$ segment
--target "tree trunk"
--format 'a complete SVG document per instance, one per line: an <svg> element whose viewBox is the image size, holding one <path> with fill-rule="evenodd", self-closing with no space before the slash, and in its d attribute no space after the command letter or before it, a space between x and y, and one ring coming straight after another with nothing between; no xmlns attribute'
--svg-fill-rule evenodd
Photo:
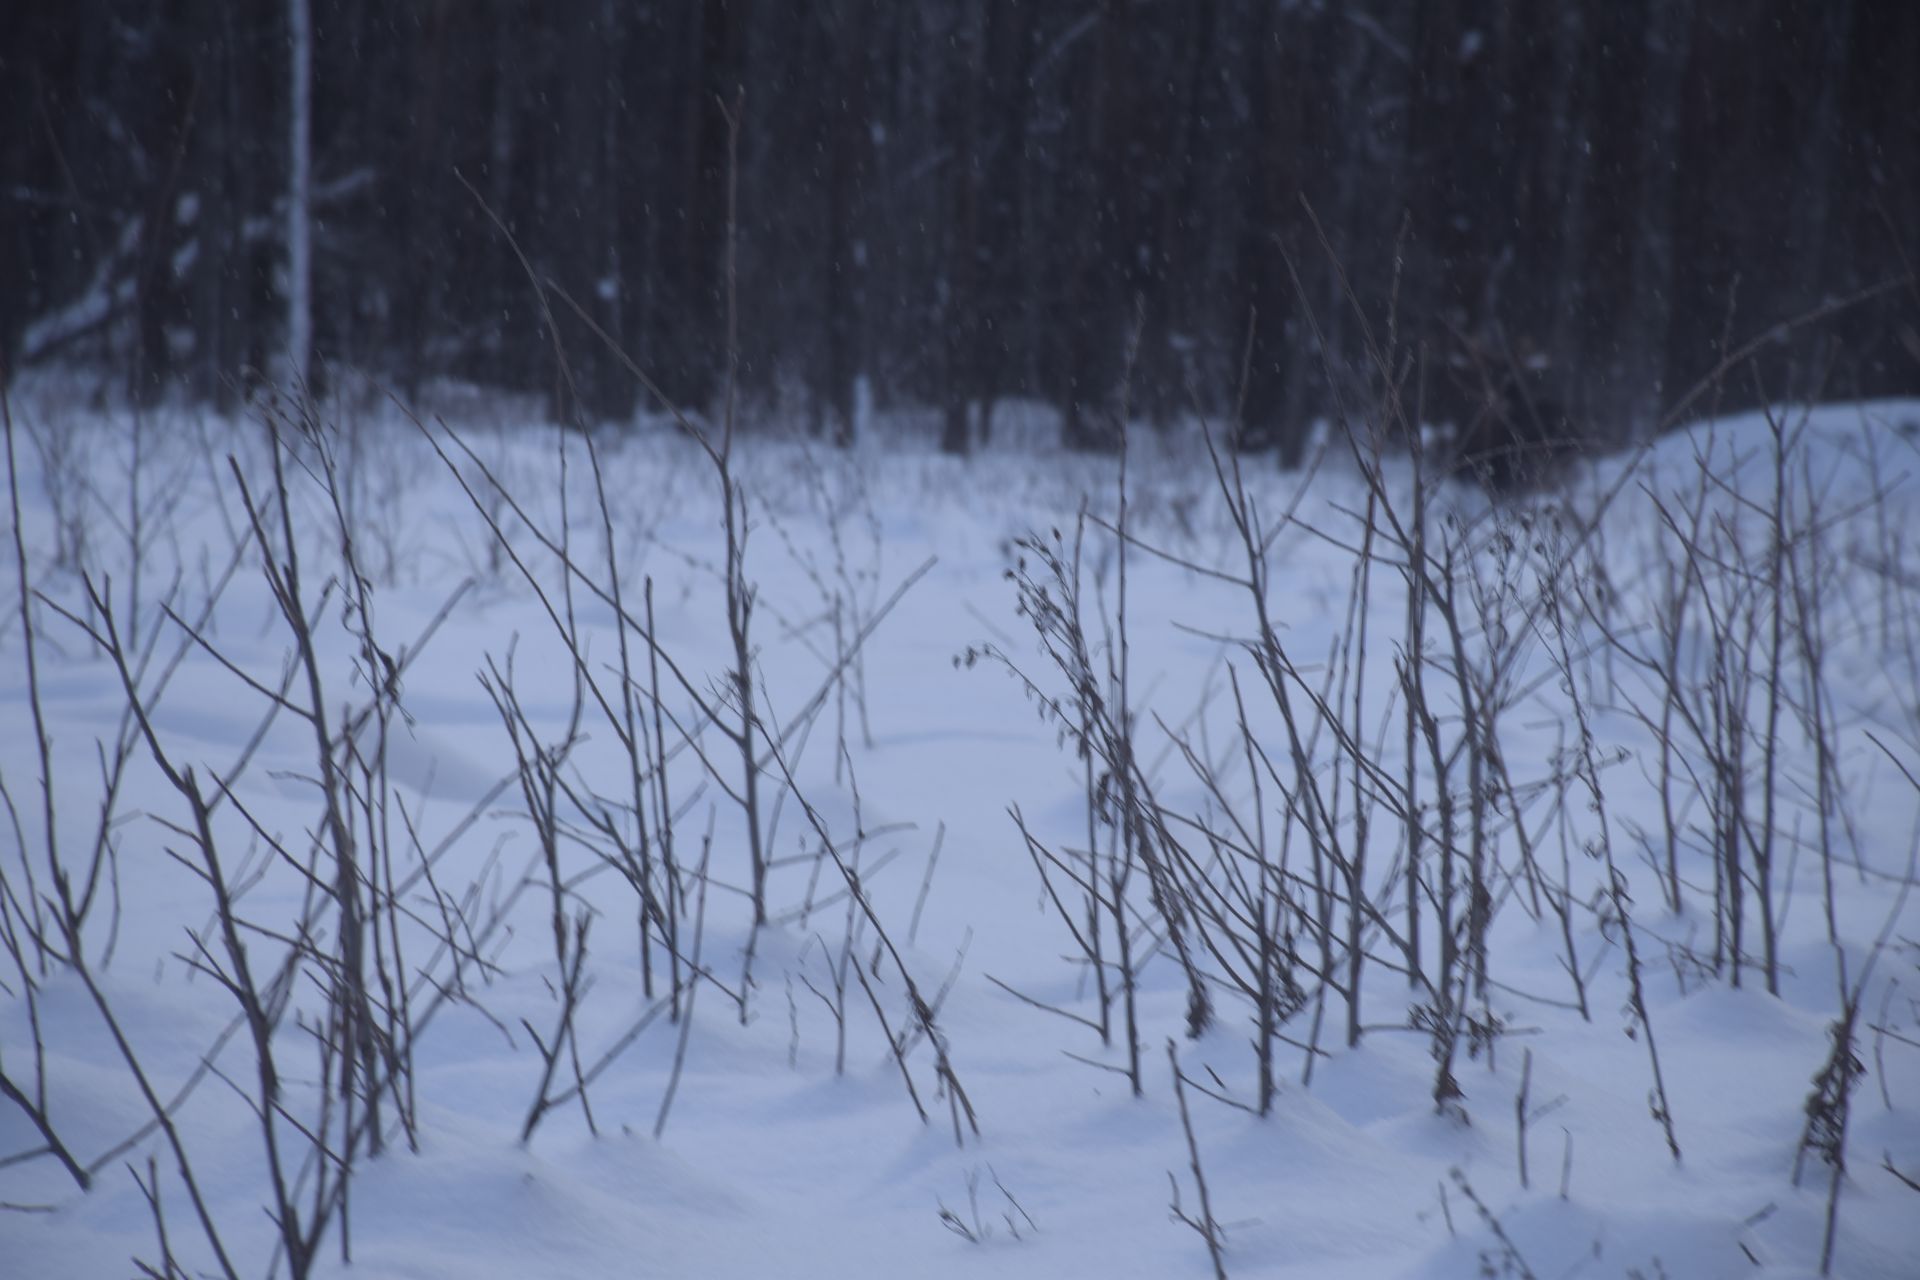
<svg viewBox="0 0 1920 1280"><path fill-rule="evenodd" d="M287 203L288 281L287 298L287 345L290 381L295 394L304 394L309 382L312 351L312 309L311 166L313 33L310 0L288 0L289 48L289 169Z"/></svg>

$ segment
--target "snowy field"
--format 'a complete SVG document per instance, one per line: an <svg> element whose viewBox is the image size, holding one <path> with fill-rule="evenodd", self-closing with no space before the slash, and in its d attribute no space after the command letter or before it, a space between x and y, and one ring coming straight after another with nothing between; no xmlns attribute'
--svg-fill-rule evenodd
<svg viewBox="0 0 1920 1280"><path fill-rule="evenodd" d="M93 413L29 391L12 405L13 515L1 613L0 1276L313 1275L400 1277L1751 1277L1831 1274L1888 1280L1920 1274L1920 801L1920 493L1920 405L1852 406L1704 424L1568 477L1563 493L1508 507L1333 441L1308 475L1216 472L1197 430L1138 438L1126 462L1060 457L1008 434L967 462L907 443L840 453L749 435L719 460L668 427L585 439L464 414L420 424L384 405L331 416L320 433L189 415Z"/></svg>

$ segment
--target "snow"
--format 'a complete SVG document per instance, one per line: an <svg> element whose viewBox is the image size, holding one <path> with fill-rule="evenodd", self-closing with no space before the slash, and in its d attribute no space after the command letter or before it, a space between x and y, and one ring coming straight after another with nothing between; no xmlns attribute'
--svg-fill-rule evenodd
<svg viewBox="0 0 1920 1280"><path fill-rule="evenodd" d="M790 797L769 818L771 926L751 930L742 819L689 751L672 766L682 865L714 831L702 953L716 983L699 986L677 1091L656 1139L681 1029L660 1013L589 1087L597 1138L571 1103L519 1140L559 1004L545 874L500 718L477 676L509 661L529 725L555 741L571 717L571 668L551 620L418 428L390 409L365 409L337 439L382 647L399 656L453 607L403 674L388 775L445 892L477 886L475 914L531 879L488 949L499 970L435 1013L415 1044L419 1144L359 1158L346 1223L327 1232L316 1273L370 1276L1209 1276L1205 1243L1169 1215L1170 1178L1188 1214L1199 1212L1165 1044L1194 1083L1252 1100L1249 1006L1222 993L1212 1028L1186 1038L1187 985L1164 952L1140 976L1144 1097L1113 1071L1125 1053L990 983L1090 1018L1095 1004L1008 809L1057 849L1085 844L1082 762L1002 665L955 659L991 643L1049 692L1061 692L1006 579L1022 535L1073 537L1079 512L1115 513L1116 463L1029 448L1019 426L965 462L912 438L837 454L789 439L742 438L758 670L772 725L793 723L835 662L834 598L845 640L925 561L934 564L875 628L851 683L790 749L801 790L839 842L863 830L862 883L921 991L939 993L938 1025L980 1123L977 1138L955 1119L924 1042L907 1059L930 1119L921 1124L858 984L849 981L843 1076L827 994L850 914L806 817ZM1807 1096L1839 1007L1836 951L1865 988L1834 1274L1896 1280L1920 1258L1920 1198L1880 1165L1920 1176L1920 906L1907 897L1920 805L1892 761L1920 770L1912 548L1920 406L1875 404L1814 412L1794 462L1826 514L1827 660L1849 833L1832 879L1840 948L1828 943L1805 735L1781 732L1780 995L1749 967L1739 989L1684 962L1712 944L1711 861L1684 848L1685 910L1672 914L1634 832L1661 840L1655 739L1629 708L1649 690L1621 656L1583 655L1603 780L1682 1160L1672 1160L1650 1107L1648 1055L1631 1010L1620 934L1599 909L1599 874L1575 844L1573 926L1593 1018L1574 1012L1558 920L1503 894L1488 951L1503 1035L1456 1065L1465 1117L1435 1114L1428 1037L1400 1026L1414 995L1377 963L1365 976L1367 1036L1346 1048L1342 1001L1330 998L1310 1085L1301 1052L1283 1044L1274 1112L1263 1119L1186 1090L1229 1275L1238 1277L1807 1276L1818 1272L1829 1181L1817 1159L1792 1183ZM312 733L235 677L278 685L292 647L255 557L246 558L203 629L220 662L160 617L163 592L191 617L223 570L245 516L226 454L258 500L269 491L267 432L257 423L188 420L146 422L147 486L165 476L167 525L146 546L139 619L163 637L142 689L182 650L152 719L180 763L223 776L260 735L219 827L248 918L283 931L305 910L301 879L260 850L265 834L302 849L318 825ZM174 1119L240 1274L265 1275L275 1253L249 1046L231 997L182 959L214 913L191 861L185 808L138 743L114 808L118 882L84 928L102 993L163 1097L213 1063ZM60 845L82 866L125 701L104 654L52 608L84 609L79 576L53 566L54 508L27 433L67 432L84 443L89 562L125 609L130 422L29 392L15 406L20 493ZM691 440L653 427L598 438L630 614L650 576L662 649L712 692L733 664L720 583L725 554L714 473ZM0 1099L0 1273L21 1279L127 1274L161 1257L141 1179L155 1154L171 1247L191 1274L215 1270L166 1146L152 1135L103 1165L85 1193L47 1156L24 1112ZM1132 696L1163 804L1199 815L1209 801L1165 735L1206 731L1211 758L1232 757L1227 663L1251 682L1245 601L1234 586L1137 550L1126 562ZM1663 522L1704 462L1720 481L1704 501L1728 525L1772 492L1766 421L1751 415L1694 427L1570 479L1563 516L1607 507L1584 582L1606 582L1622 624L1656 592ZM1273 547L1269 599L1290 652L1319 663L1342 634L1364 487L1352 460L1333 447ZM150 1115L84 983L56 966L37 991L52 1123L83 1163L112 1150ZM604 555L585 446L548 428L464 424L469 484L484 461L524 508L490 508L558 607L560 574L523 524L559 529L562 449L574 553ZM1129 522L1141 540L1208 568L1235 569L1231 524L1195 431L1139 438L1129 464ZM576 1041L590 1063L665 996L642 990L633 892L576 841L561 848L577 905L595 913ZM0 765L15 814L0 836L0 868L13 894L50 891L14 560L7 556L0 642ZM316 641L332 714L364 702L326 499L308 466L289 474L310 602L335 578ZM1500 745L1521 780L1542 776L1574 716L1538 644ZM1386 724L1405 599L1398 575L1377 567L1369 585L1368 718ZM19 972L0 953L0 1069L30 1089L34 1037ZM615 733L590 703L570 768L603 796L627 786ZM276 1038L294 1107L313 1096L314 1042L289 1013ZM618 665L610 609L581 590L574 601L590 663ZM1087 530L1088 604L1116 605L1118 559L1111 537ZM1482 533L1503 527L1483 497L1445 484L1436 517ZM1286 511L1302 479L1249 460L1245 479L1267 514ZM897 973L883 962L868 969L895 1032L911 1025ZM1520 1186L1515 1102L1527 1061L1529 1187ZM1379 810L1374 881L1388 874L1392 825ZM701 745L723 773L731 747L710 727ZM1379 734L1383 765L1398 769L1397 729ZM1387 489L1407 492L1405 460L1387 460ZM263 934L249 944L261 966L284 945ZM411 924L409 965L436 963ZM1311 1004L1281 1031L1305 1041ZM746 1015L733 1000L752 956ZM1244 804L1245 770L1221 770ZM421 858L402 837L399 875Z"/></svg>

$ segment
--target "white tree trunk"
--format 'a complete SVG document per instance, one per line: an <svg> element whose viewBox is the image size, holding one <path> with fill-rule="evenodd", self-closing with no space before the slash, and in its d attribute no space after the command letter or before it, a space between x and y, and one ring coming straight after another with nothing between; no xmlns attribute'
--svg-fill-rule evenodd
<svg viewBox="0 0 1920 1280"><path fill-rule="evenodd" d="M312 27L310 0L287 0L290 43L290 128L287 241L288 245L287 336L291 383L297 393L304 393L308 383L312 340L311 274L311 187Z"/></svg>

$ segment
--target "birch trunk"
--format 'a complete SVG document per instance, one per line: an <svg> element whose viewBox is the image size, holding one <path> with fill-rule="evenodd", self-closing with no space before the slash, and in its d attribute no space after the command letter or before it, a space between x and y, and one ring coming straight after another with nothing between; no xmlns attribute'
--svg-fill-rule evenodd
<svg viewBox="0 0 1920 1280"><path fill-rule="evenodd" d="M287 335L290 379L296 392L303 394L308 384L312 343L311 264L311 189L312 25L310 0L288 0L290 55L290 130L287 229L288 246Z"/></svg>

